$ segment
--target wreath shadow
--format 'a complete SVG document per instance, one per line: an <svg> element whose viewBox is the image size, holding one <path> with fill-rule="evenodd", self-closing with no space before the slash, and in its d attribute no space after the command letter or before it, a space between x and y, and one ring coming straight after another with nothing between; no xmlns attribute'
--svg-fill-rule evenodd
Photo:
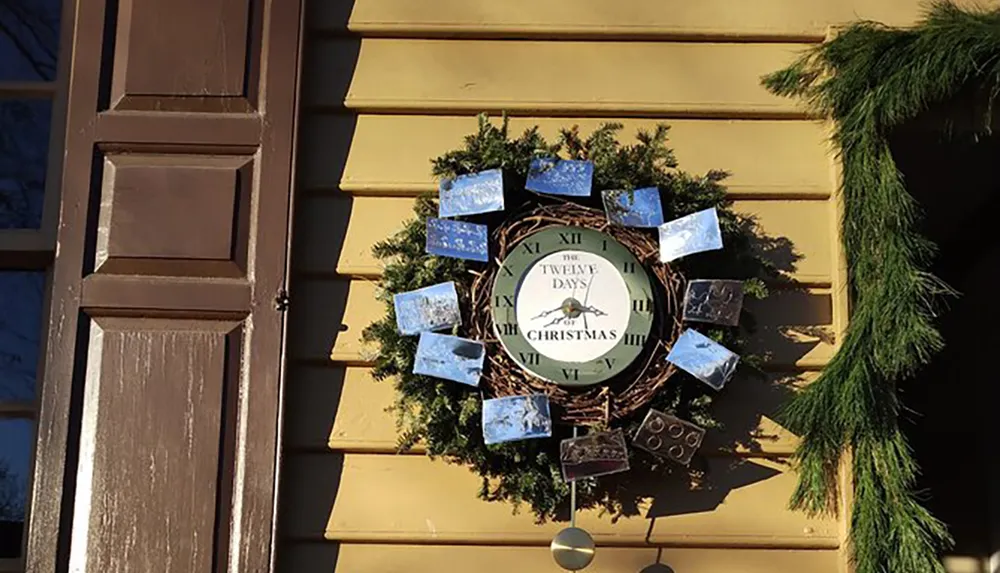
<svg viewBox="0 0 1000 573"><path fill-rule="evenodd" d="M784 438L776 421L781 407L803 381L794 365L820 342L832 343L826 327L833 321L829 294L815 294L791 278L802 256L788 238L767 236L754 216L738 215L739 232L753 245L751 252L769 262L766 278L771 296L759 301L746 301L750 311L741 316L741 327L747 329L745 343L761 362L761 366L742 364L723 391L713 396L713 417L720 426L707 432L704 443L686 468L630 447L630 471L582 481L584 493L578 497L578 510L600 510L614 522L623 518L640 517L651 520L648 535L652 535L657 518L715 511L732 491L771 479L788 469L787 450L775 456L773 446ZM689 278L731 278L751 271L757 263L751 260L724 260L726 253L702 253L696 270L688 269ZM703 392L703 384L684 372L678 371L665 384L680 386L679 394ZM514 202L523 201L523 181L511 176L504 181ZM629 442L646 408L614 425L624 427ZM569 522L571 509L567 497L550 518L557 522ZM570 426L555 424L552 440L556 442L572 436ZM762 325L755 318L754 306L766 307L768 322ZM503 222L501 216L491 215L479 219L489 219L491 229ZM594 200L577 201L585 206L596 207ZM553 419L559 419L559 408L553 408ZM536 514L539 524L547 519ZM801 335L814 340L804 342Z"/></svg>
<svg viewBox="0 0 1000 573"><path fill-rule="evenodd" d="M603 126L585 140L573 129L563 131L559 145L550 146L533 129L512 141L506 132L481 117L480 132L466 138L465 148L445 154L434 161L435 176L448 177L502 167L507 211L461 218L495 229L517 211L568 200L538 195L525 190L525 179L531 158L555 154L572 159L591 159L594 163L594 189L634 189L654 185L660 192L665 221L708 208L717 208L726 248L686 258L677 265L688 279L739 279L749 288L739 329L698 324L697 329L718 336L722 343L742 356L737 375L718 393L680 370L662 385L648 406L708 428L704 444L687 468L630 447L630 471L578 481L578 509L600 509L615 519L640 515L651 518L710 511L718 508L732 491L782 474L788 439L773 419L797 383L798 362L823 339L832 314L829 294L819 296L791 279L801 256L788 238L767 236L754 216L734 212L732 198L721 183L728 175L718 170L696 177L677 170L671 151L666 146L666 126L659 126L654 133L638 133L639 144L626 147L615 142L616 125ZM554 406L552 438L484 446L476 396L454 384L411 374L415 341L397 335L390 298L385 298L388 316L366 330L367 341L381 344L374 372L377 379L396 377L396 389L411 404L420 404L416 425L403 431L402 449L428 438L428 451L453 463L468 466L483 479L481 498L527 506L539 522L569 520L569 489L558 476L559 441L572 435L572 427L559 423L560 409ZM398 257L386 267L384 289L391 294L454 279L458 284L464 324L468 324L469 288L464 277L481 275L483 268L453 260L424 261L423 267L410 262L424 250L426 219L438 213L432 197L417 203L417 217L401 233L375 246L379 258ZM610 420L612 428L622 428L629 442L647 410L646 406ZM600 192L571 201L585 207L604 210ZM780 301L753 299L769 291ZM760 325L753 318L757 312L769 318Z"/></svg>

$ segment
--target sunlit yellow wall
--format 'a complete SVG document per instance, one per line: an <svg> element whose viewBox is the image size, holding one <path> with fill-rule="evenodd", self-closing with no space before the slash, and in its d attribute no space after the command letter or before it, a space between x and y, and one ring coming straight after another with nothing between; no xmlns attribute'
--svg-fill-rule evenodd
<svg viewBox="0 0 1000 573"><path fill-rule="evenodd" d="M462 468L394 452L395 432L392 416L384 411L392 398L391 385L371 382L359 334L382 311L372 298L379 267L369 252L373 242L392 233L409 214L414 194L435 189L428 159L456 146L475 126L474 114L482 109L509 111L515 131L538 123L549 137L560 127L578 123L585 131L608 119L625 122L625 136L663 120L672 125L672 144L683 169L696 173L718 168L733 172L728 184L739 211L754 215L767 235L788 241L772 255L801 288L780 290L754 310L762 323L754 348L773 354L770 379L808 383L831 357L845 319L842 271L836 237L837 203L831 196L837 174L821 122L806 117L796 103L772 97L759 86L759 76L786 65L797 52L824 39L829 27L859 17L906 25L920 14L917 0L355 0L312 0L309 11L299 148L283 475L280 572L404 572L409 573L555 571L546 545L562 524L536 525L528 514L512 515L510 508L477 500L478 479ZM719 414L731 427L706 443L715 492L692 494L677 485L664 486L652 520L642 515L613 522L596 514L582 514L579 524L594 534L600 546L592 572L634 573L660 558L678 573L821 573L847 570L842 551L843 517L812 520L785 508L796 479L786 463L796 439L769 419L781 396L766 382L739 382L720 395Z"/></svg>

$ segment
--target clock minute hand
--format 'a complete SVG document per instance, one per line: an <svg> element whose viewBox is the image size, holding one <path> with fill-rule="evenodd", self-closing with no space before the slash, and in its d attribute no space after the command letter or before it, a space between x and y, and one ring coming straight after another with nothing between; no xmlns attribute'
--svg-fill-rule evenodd
<svg viewBox="0 0 1000 573"><path fill-rule="evenodd" d="M578 310L582 313L588 313L595 314L595 316L604 316L608 314L593 306L588 306L586 307L578 307Z"/></svg>

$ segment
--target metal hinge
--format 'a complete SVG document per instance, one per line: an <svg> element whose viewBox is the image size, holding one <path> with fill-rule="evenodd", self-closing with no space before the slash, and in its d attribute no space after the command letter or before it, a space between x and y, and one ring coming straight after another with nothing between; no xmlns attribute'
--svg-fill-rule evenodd
<svg viewBox="0 0 1000 573"><path fill-rule="evenodd" d="M288 310L290 299L289 294L285 288L280 289L275 297L274 302L275 309L280 312L284 312Z"/></svg>

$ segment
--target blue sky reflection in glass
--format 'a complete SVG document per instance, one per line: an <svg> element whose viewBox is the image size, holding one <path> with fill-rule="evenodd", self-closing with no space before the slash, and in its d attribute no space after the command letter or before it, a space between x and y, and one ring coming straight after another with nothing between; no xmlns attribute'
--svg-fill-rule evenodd
<svg viewBox="0 0 1000 573"><path fill-rule="evenodd" d="M445 282L411 291L396 294L393 298L397 324L398 329L402 335L414 335L421 332L448 329L461 324L461 317L455 282Z"/></svg>
<svg viewBox="0 0 1000 573"><path fill-rule="evenodd" d="M723 249L723 244L716 208L710 208L665 223L658 227L659 233L660 261L667 263L685 256L701 252Z"/></svg>
<svg viewBox="0 0 1000 573"><path fill-rule="evenodd" d="M721 390L735 371L739 360L739 356L702 334L692 329L687 329L679 336L666 359L678 367L716 390Z"/></svg>
<svg viewBox="0 0 1000 573"><path fill-rule="evenodd" d="M432 255L471 260L481 262L488 262L488 229L486 225L430 217L427 221L426 238L426 252Z"/></svg>
<svg viewBox="0 0 1000 573"><path fill-rule="evenodd" d="M509 396L483 400L482 421L484 441L487 445L536 438L551 437L552 425L548 397L542 394L522 396Z"/></svg>
<svg viewBox="0 0 1000 573"><path fill-rule="evenodd" d="M589 161L552 158L540 158L532 161L530 166L525 188L536 193L570 196L590 196L593 176L593 164Z"/></svg>
<svg viewBox="0 0 1000 573"><path fill-rule="evenodd" d="M481 342L454 336L429 332L421 332L414 362L413 373L457 382L471 386L477 386L482 373L485 355L485 347Z"/></svg>
<svg viewBox="0 0 1000 573"><path fill-rule="evenodd" d="M503 177L501 169L493 169L473 174L459 176L453 179L442 180L439 186L439 217L450 217L500 211L504 209Z"/></svg>
<svg viewBox="0 0 1000 573"><path fill-rule="evenodd" d="M657 187L648 187L634 190L630 193L624 190L607 190L602 192L602 197L606 214L609 221L617 225L640 228L651 228L658 227L664 223L664 218L659 191Z"/></svg>

